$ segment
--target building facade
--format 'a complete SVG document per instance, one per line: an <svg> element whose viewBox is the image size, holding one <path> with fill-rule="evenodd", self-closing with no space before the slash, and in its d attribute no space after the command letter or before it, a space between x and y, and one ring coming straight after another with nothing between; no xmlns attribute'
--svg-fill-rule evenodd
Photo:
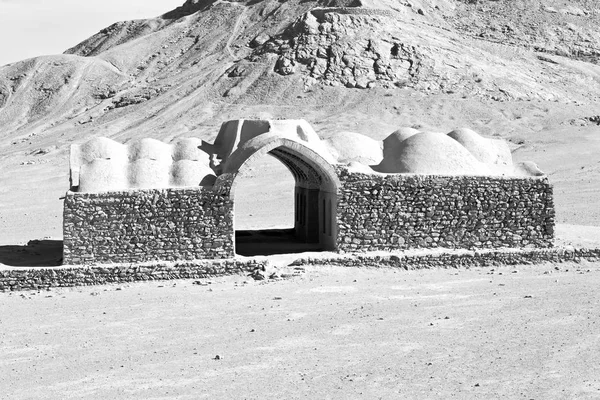
<svg viewBox="0 0 600 400"><path fill-rule="evenodd" d="M224 123L214 143L210 144L197 139L186 139L175 144L165 144L149 138L126 145L103 138L96 138L82 145L73 145L71 153L71 187L66 196L64 208L64 264L142 262L232 258L237 255L234 216L237 183L247 167L270 153L289 169L295 180L294 235L296 240L313 243L321 250L340 252L395 251L419 248L493 248L552 247L554 235L554 211L552 187L545 176L532 164L514 165L507 146L500 141L483 138L469 130L458 130L448 134L416 132L407 128L396 131L380 142L358 134L338 134L322 140L304 120L237 120Z"/></svg>

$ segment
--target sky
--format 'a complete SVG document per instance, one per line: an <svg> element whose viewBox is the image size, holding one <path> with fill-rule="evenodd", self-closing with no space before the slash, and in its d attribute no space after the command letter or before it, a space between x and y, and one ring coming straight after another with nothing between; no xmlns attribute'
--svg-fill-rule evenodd
<svg viewBox="0 0 600 400"><path fill-rule="evenodd" d="M135 19L156 17L183 4L186 0L0 0L0 66L17 61L42 55L59 54L113 23L119 21Z"/></svg>

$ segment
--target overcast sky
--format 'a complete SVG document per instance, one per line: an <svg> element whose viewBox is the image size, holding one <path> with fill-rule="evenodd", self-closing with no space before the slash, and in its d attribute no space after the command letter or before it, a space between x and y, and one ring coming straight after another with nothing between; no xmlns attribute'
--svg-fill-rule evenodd
<svg viewBox="0 0 600 400"><path fill-rule="evenodd" d="M0 0L0 66L12 62L41 55L59 54L97 32L101 29L115 22L125 20L155 17L173 9L183 4L186 0Z"/></svg>

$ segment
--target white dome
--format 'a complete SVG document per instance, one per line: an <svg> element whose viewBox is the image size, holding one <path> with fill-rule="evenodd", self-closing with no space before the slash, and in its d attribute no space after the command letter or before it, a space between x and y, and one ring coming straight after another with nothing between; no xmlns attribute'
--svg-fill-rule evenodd
<svg viewBox="0 0 600 400"><path fill-rule="evenodd" d="M378 168L379 172L394 173L410 173L444 175L477 175L489 173L488 168L483 164L478 162L472 154L457 142L448 136L435 133L418 133L404 140L394 154L387 154L383 161Z"/></svg>
<svg viewBox="0 0 600 400"><path fill-rule="evenodd" d="M340 132L331 136L323 141L326 148L334 157L339 162L346 163L355 162L359 162L366 165L371 165L380 163L383 158L382 143L359 133L349 132Z"/></svg>

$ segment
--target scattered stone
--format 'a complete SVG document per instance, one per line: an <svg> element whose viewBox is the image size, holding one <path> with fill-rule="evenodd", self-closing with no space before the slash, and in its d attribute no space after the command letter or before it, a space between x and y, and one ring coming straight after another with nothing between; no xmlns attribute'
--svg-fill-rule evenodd
<svg viewBox="0 0 600 400"><path fill-rule="evenodd" d="M248 276L253 278L254 280L261 281L265 280L265 276L261 270L257 269L257 270L251 272Z"/></svg>
<svg viewBox="0 0 600 400"><path fill-rule="evenodd" d="M57 149L57 146L50 146L52 147L40 148L39 148L29 153L29 155L35 155L40 156L45 155L51 152L52 151Z"/></svg>
<svg viewBox="0 0 600 400"><path fill-rule="evenodd" d="M295 63L290 59L286 57L280 57L277 62L276 64L275 71L282 75L290 75L294 73L295 71Z"/></svg>
<svg viewBox="0 0 600 400"><path fill-rule="evenodd" d="M236 65L228 70L227 75L229 77L241 77L245 75L246 73L246 69L245 67L240 65Z"/></svg>
<svg viewBox="0 0 600 400"><path fill-rule="evenodd" d="M264 33L261 33L253 39L250 43L250 48L255 48L263 45L271 39L272 38L268 35Z"/></svg>

